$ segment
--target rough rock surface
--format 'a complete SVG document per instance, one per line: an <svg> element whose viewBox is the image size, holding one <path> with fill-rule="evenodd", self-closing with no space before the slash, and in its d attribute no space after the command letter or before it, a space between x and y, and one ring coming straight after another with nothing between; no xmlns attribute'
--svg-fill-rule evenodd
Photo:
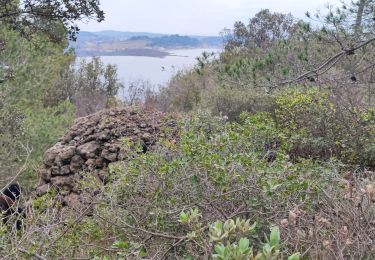
<svg viewBox="0 0 375 260"><path fill-rule="evenodd" d="M48 192L52 187L57 188L62 204L71 208L80 209L84 204L82 192L76 188L76 184L77 180L81 179L83 174L87 172L94 175L104 183L106 182L107 168L109 164L120 160L121 154L122 138L126 137L135 142L139 142L142 146L142 152L145 152L153 146L160 137L165 137L162 130L165 128L173 129L172 136L177 134L176 116L153 111L146 111L139 108L129 107L105 110L89 116L77 119L75 123L61 139L52 147L46 151L43 158L44 168L40 173L40 181L36 191L36 196L41 196Z"/></svg>

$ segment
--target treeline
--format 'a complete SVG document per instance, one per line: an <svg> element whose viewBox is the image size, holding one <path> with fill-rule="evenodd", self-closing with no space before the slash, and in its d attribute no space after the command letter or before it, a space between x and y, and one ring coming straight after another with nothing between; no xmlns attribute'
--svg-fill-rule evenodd
<svg viewBox="0 0 375 260"><path fill-rule="evenodd" d="M194 38L193 38L186 36L175 35L171 35L169 36L165 36L157 38L153 38L150 43L149 45L153 47L162 47L166 48L183 47L197 47L200 45L200 41Z"/></svg>
<svg viewBox="0 0 375 260"><path fill-rule="evenodd" d="M54 6L54 11L48 8L48 3L40 2L35 2L33 7L30 3L19 4L15 1L7 1L0 8L0 140L0 186L10 182L16 178L23 183L25 191L36 181L36 173L41 162L41 156L47 148L54 144L76 117L86 115L110 106L115 103L115 97L120 85L117 79L117 71L115 66L105 66L100 60L96 58L88 62L76 62L76 58L73 50L68 50L68 36L74 39L77 29L74 25L67 26L82 16L93 15L97 11L100 19L101 15L100 10L93 2L91 7L79 7L79 1L70 9L78 8L75 15L64 13L64 2ZM25 20L27 15L33 19L34 23Z"/></svg>
<svg viewBox="0 0 375 260"><path fill-rule="evenodd" d="M128 41L137 40L145 40L149 42L147 46L155 47L170 48L168 49L175 48L196 48L204 46L213 46L218 47L222 45L222 41L221 37L209 36L205 37L205 36L198 37L190 36L183 36L176 34L174 35L167 35L158 37L140 36L131 37Z"/></svg>

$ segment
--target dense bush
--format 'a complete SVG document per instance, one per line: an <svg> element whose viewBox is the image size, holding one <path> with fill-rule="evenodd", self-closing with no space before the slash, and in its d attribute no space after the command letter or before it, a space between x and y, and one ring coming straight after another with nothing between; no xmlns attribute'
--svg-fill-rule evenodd
<svg viewBox="0 0 375 260"><path fill-rule="evenodd" d="M332 100L327 90L323 88L301 88L299 89L291 89L276 95L276 102L275 119L278 126L287 139L287 144L290 150L290 154L295 157L316 158L328 159L334 156L349 164L357 164L363 166L370 166L374 167L375 151L375 116L373 108L364 108L360 109L358 106L342 107L345 104L339 104Z"/></svg>
<svg viewBox="0 0 375 260"><path fill-rule="evenodd" d="M326 160L335 157L348 164L364 167L374 167L375 156L374 109L374 85L372 81L373 39L369 31L374 25L373 20L366 18L369 14L366 10L373 6L373 1L361 1L344 4L335 10L328 8L326 13L317 14L316 18L322 21L322 27L315 27L311 24L293 19L292 15L285 15L263 10L250 19L248 24L237 22L232 30L225 31L226 43L221 54L213 59L204 54L198 59L198 63L192 71L178 73L157 97L158 108L169 111L190 111L209 110L212 114L227 116L230 121L238 121L241 113L245 111L250 113L265 112L271 113L286 142L288 153L294 159L300 157Z"/></svg>
<svg viewBox="0 0 375 260"><path fill-rule="evenodd" d="M6 47L0 50L1 54L0 63L0 151L3 156L0 160L0 188L19 174L25 191L30 189L36 181L35 174L38 170L41 163L41 155L54 144L72 122L76 116L83 116L111 106L117 103L116 97L120 84L117 78L117 68L111 65L105 66L98 57L89 62L83 62L74 66L75 56L71 51L66 50L67 40L57 43L51 42L49 38L42 33L33 35L32 40L25 39L20 33L5 25L0 22L0 42L6 43Z"/></svg>
<svg viewBox="0 0 375 260"><path fill-rule="evenodd" d="M4 173L11 172L14 167L24 160L27 155L26 151L22 152L23 151L22 146L25 141L25 131L23 122L24 120L24 115L20 111L13 107L3 103L0 103L0 153L2 156L0 164L1 169L0 176L9 178L12 176L6 176Z"/></svg>
<svg viewBox="0 0 375 260"><path fill-rule="evenodd" d="M241 123L227 123L221 118L214 118L207 114L194 115L182 122L181 139L177 142L173 139L160 140L158 146L145 154L138 154L129 140L124 140L123 160L110 166L109 183L105 186L94 177L88 177L79 181L83 197L92 203L78 212L61 210L58 197L54 191L34 201L23 232L18 239L2 235L4 249L10 258L32 256L52 258L137 259L143 258L192 259L206 259L212 257L220 259L277 259L291 258L298 259L296 252L300 252L302 258L373 258L375 252L370 240L363 238L375 236L374 230L367 226L374 221L374 209L375 190L371 172L367 172L368 179L357 179L356 174L348 175L347 180L341 177L343 166L333 160L321 164L306 158L293 163L281 147L272 161L268 159L273 147L268 145L282 136L270 114L262 113L254 116L243 114ZM279 226L280 241L277 230L273 226ZM60 219L63 212L65 220ZM89 194L97 194L91 198Z"/></svg>
<svg viewBox="0 0 375 260"><path fill-rule="evenodd" d="M172 78L167 87L162 88L159 93L156 93L156 97L154 102L154 107L164 111L176 111L183 112L196 111L201 109L208 110L214 115L225 115L232 121L238 121L240 114L245 111L252 112L266 111L270 112L274 106L273 97L261 91L253 89L248 89L244 87L238 88L230 87L214 77L213 76L209 67L215 66L215 62L202 68L198 64L194 70L188 71L180 71Z"/></svg>
<svg viewBox="0 0 375 260"><path fill-rule="evenodd" d="M110 107L116 103L116 97L119 90L122 86L118 79L116 65L104 64L99 57L93 57L91 60L77 59L76 63L73 63L65 67L60 79L55 82L45 97L45 103L48 105L54 105L59 102L66 100L68 100L76 107L76 116L78 117L85 116Z"/></svg>
<svg viewBox="0 0 375 260"><path fill-rule="evenodd" d="M256 89L232 88L217 86L218 82L212 83L207 75L198 77L197 73L192 71L187 74L182 74L175 78L168 87L162 91L157 101L159 105L169 103L170 106L161 107L167 110L189 111L202 109L209 110L212 114L226 116L231 121L238 121L243 110L250 113L266 112L270 113L279 130L283 135L282 137L289 153L295 159L299 157L321 159L326 160L335 157L349 164L355 164L363 167L367 166L374 167L375 152L375 118L373 105L353 100L345 99L343 95L339 96L327 87L298 86L286 88L268 94ZM355 93L349 89L347 93Z"/></svg>
<svg viewBox="0 0 375 260"><path fill-rule="evenodd" d="M18 33L0 23L0 37L7 45L1 53L0 66L0 75L6 67L8 78L0 83L0 140L2 155L0 162L0 186L6 184L18 174L22 172L21 179L25 184L25 189L29 188L35 181L34 174L40 163L40 155L57 140L74 118L74 109L72 105L64 101L59 102L49 107L45 107L45 95L59 78L60 74L72 59L72 55L64 52L64 44L54 44L50 42L42 35L35 35L32 41L27 41Z"/></svg>

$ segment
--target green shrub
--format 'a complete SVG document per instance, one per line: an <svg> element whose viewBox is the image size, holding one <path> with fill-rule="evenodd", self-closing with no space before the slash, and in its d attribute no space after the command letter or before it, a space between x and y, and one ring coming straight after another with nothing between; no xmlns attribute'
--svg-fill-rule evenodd
<svg viewBox="0 0 375 260"><path fill-rule="evenodd" d="M279 129L287 138L290 153L293 157L316 158L327 159L335 157L348 163L357 164L364 166L373 166L375 155L374 151L375 147L375 120L373 108L361 109L355 106L343 108L344 104L338 104L331 100L330 94L327 90L320 88L313 88L307 89L299 88L296 88L283 91L277 95L276 100L275 120Z"/></svg>
<svg viewBox="0 0 375 260"><path fill-rule="evenodd" d="M220 241L220 243L214 246L215 254L213 255L214 259L225 260L245 260L249 259L260 260L265 260L280 259L280 231L278 227L271 227L270 234L268 241L264 243L255 255L249 239L245 236L237 239L233 242L227 242L225 246L221 241L231 235L235 232L239 232L243 235L250 233L254 230L256 224L250 226L248 221L237 219L236 221L232 220L227 220L224 224L219 221L214 223L210 228L211 235L210 236L215 242ZM300 253L295 253L287 259L290 260L298 260Z"/></svg>
<svg viewBox="0 0 375 260"><path fill-rule="evenodd" d="M52 193L36 201L32 216L28 218L27 227L20 238L5 241L3 248L11 252L13 259L21 253L13 248L22 247L29 257L37 254L48 259L75 258L116 259L139 259L143 258L168 259L208 259L212 257L219 259L286 259L298 259L296 252L304 252L303 258L337 258L341 253L357 259L365 257L372 258L375 253L362 238L374 236L374 231L366 226L367 221L374 221L375 211L372 201L375 197L374 183L370 180L354 179L349 182L340 176L343 165L332 160L325 162L303 158L294 162L290 162L287 147L283 144L289 139L276 126L271 114L263 113L252 115L244 113L239 123L230 123L206 113L198 113L186 118L181 124L182 129L179 141L165 139L159 141L158 145L144 154L139 154L130 140L124 140L123 161L112 164L109 169L110 182L105 186L88 172L79 183L82 198L89 199L88 194L97 194L91 198L92 204L76 212L60 208L61 195ZM269 162L266 144L279 138L281 143L274 161ZM64 214L64 222L60 218L60 209ZM86 210L91 216L85 215Z"/></svg>
<svg viewBox="0 0 375 260"><path fill-rule="evenodd" d="M47 148L54 144L74 119L74 107L65 100L61 100L52 106L46 106L45 99L47 93L60 78L61 74L74 58L73 54L64 51L65 46L50 42L44 35L35 35L32 41L28 41L18 33L9 28L4 24L0 24L1 41L6 41L6 48L1 51L0 64L0 78L3 79L4 67L12 76L0 83L0 153L5 155L0 160L0 184L4 185L8 182L19 172L26 173L21 175L19 179L22 183L25 191L31 188L36 181L35 174L41 163L41 156Z"/></svg>
<svg viewBox="0 0 375 260"><path fill-rule="evenodd" d="M210 111L214 115L220 115L228 117L228 121L238 121L241 114L243 112L255 113L260 112L272 112L274 105L273 97L264 93L257 91L246 89L240 89L224 87L219 87L211 91L202 94L204 102L199 106L203 108Z"/></svg>

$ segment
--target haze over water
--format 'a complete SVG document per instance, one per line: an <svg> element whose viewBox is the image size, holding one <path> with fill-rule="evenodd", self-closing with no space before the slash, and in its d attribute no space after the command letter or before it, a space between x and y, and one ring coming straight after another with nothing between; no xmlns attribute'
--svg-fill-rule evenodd
<svg viewBox="0 0 375 260"><path fill-rule="evenodd" d="M118 71L118 77L125 86L129 84L140 80L149 82L154 88L156 90L162 85L166 84L177 71L181 70L193 68L197 62L196 58L200 56L205 51L210 53L213 52L218 53L220 49L180 49L178 50L174 50L168 51L174 56L167 56L163 58L138 56L102 56L100 57L105 64L112 64L117 65ZM119 98L123 97L126 93L121 93L120 89Z"/></svg>

